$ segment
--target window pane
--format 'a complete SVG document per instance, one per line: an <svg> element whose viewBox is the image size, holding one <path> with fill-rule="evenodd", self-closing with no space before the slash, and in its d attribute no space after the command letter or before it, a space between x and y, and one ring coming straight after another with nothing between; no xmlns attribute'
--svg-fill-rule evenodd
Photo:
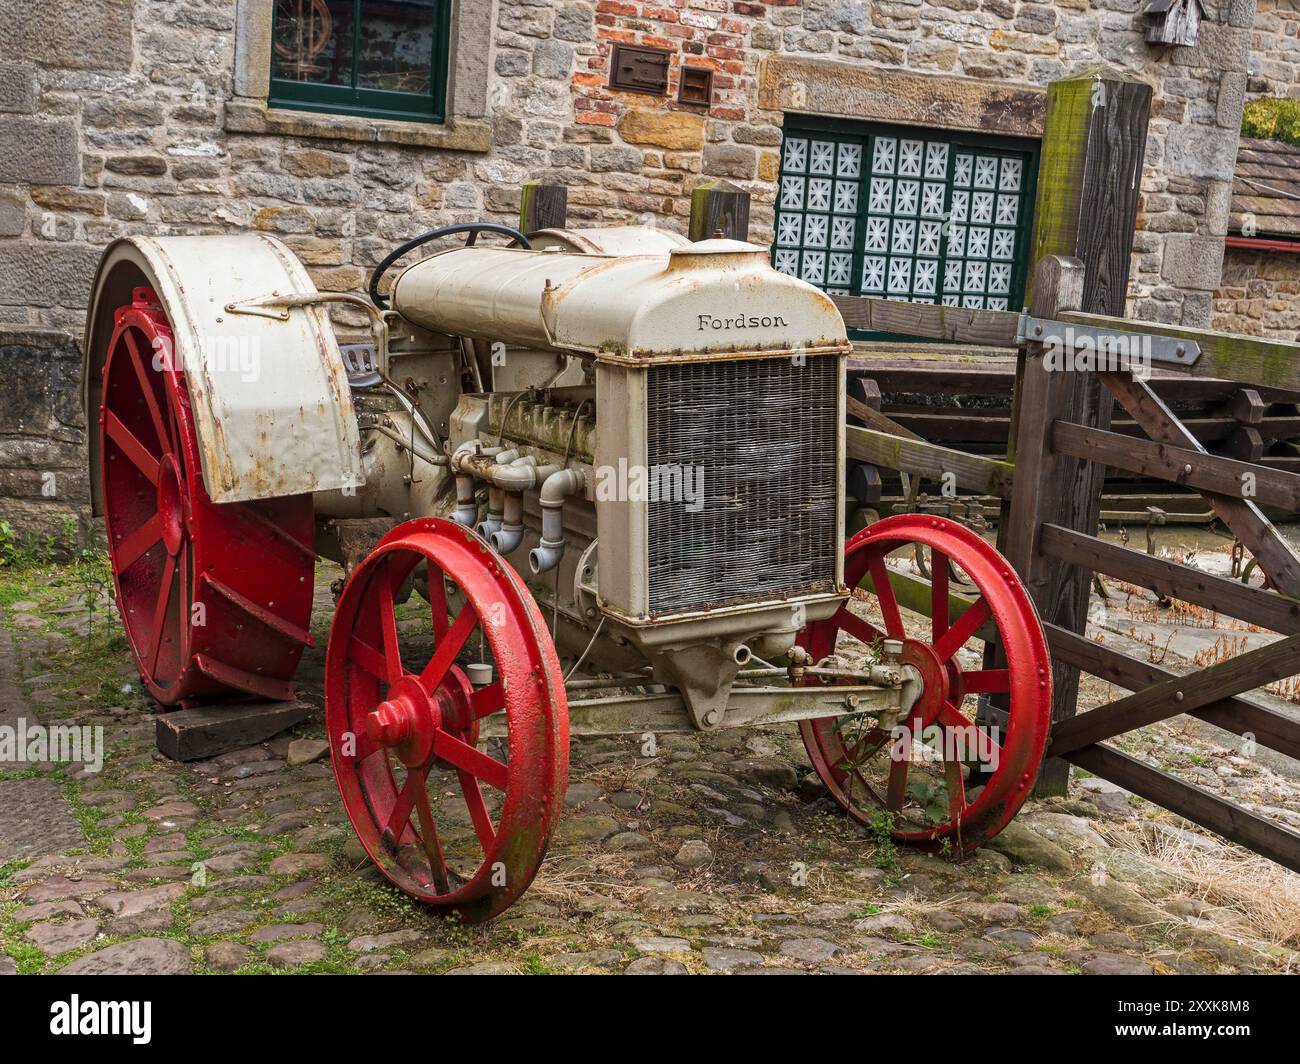
<svg viewBox="0 0 1300 1064"><path fill-rule="evenodd" d="M790 123L784 144L776 217L776 267L833 292L855 292L872 296L969 307L1003 309L1021 302L1033 189L1028 187L1033 151L1018 141L971 146L962 137L890 127L846 126L832 133L801 129Z"/></svg>
<svg viewBox="0 0 1300 1064"><path fill-rule="evenodd" d="M436 9L437 0L361 0L361 28L357 82L358 88L425 94L430 92Z"/></svg>
<svg viewBox="0 0 1300 1064"><path fill-rule="evenodd" d="M272 75L276 79L319 84L350 86L353 44L354 0L278 0L275 10Z"/></svg>

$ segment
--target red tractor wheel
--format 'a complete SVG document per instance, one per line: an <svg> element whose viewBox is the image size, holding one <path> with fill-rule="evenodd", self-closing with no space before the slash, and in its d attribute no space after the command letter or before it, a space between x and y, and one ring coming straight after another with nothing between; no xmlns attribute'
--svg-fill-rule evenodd
<svg viewBox="0 0 1300 1064"><path fill-rule="evenodd" d="M543 618L520 577L473 532L447 521L423 518L393 529L350 577L337 606L326 657L326 719L335 773L346 811L366 851L385 876L406 893L471 923L502 912L527 889L538 869L562 809L568 769L567 703L558 659ZM432 615L432 650L426 661L408 670L399 647L395 598L409 580L426 583ZM505 730L504 760L478 749L479 721L496 713ZM463 602L453 621L447 604L452 596Z"/></svg>
<svg viewBox="0 0 1300 1064"><path fill-rule="evenodd" d="M140 675L151 694L164 706L198 698L245 695L287 700L292 697L291 681L304 647L308 645L315 555L311 496L217 505L210 500L202 480L200 454L183 369L173 356L172 330L164 309L152 289L135 289L132 303L117 310L105 365L99 429L104 513L119 610Z"/></svg>
<svg viewBox="0 0 1300 1064"><path fill-rule="evenodd" d="M949 520L905 514L879 522L858 533L846 547L845 580L851 589L870 579L883 622L883 631L849 606L870 602L861 590L832 617L809 625L798 640L817 662L834 654L843 662L890 638L903 643L902 660L920 675L922 692L904 720L887 723L868 714L801 722L802 735L814 767L836 801L855 820L874 827L884 822L895 840L961 857L993 837L1011 820L1030 793L1045 750L1051 714L1051 664L1041 626L1032 603L1007 561L975 533ZM892 551L930 548L932 620L907 624L887 575L886 558ZM1010 715L1004 730L978 724L962 710L967 698L982 693L1007 696ZM985 669L979 652L965 648L992 624L1005 652L1006 668ZM950 607L949 562L977 588L978 596L954 621Z"/></svg>

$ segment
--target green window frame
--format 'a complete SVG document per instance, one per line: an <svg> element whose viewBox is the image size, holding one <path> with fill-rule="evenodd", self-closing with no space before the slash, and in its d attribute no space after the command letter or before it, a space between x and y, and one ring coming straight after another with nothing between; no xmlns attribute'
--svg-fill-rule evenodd
<svg viewBox="0 0 1300 1064"><path fill-rule="evenodd" d="M406 0L274 0L269 105L277 108L411 121L445 122L449 57L450 0L435 0L417 5L422 9L432 6L431 44L427 90L411 91L361 84L362 46L368 19L372 27L381 20L387 8L394 14L413 4ZM305 62L299 66L309 77L290 78L281 75L295 63L284 55L290 41L301 41L300 33L321 32L323 10L329 13L328 20L335 47L343 49L343 56L332 56L336 76L340 65L346 69L346 84L311 80L312 67Z"/></svg>
<svg viewBox="0 0 1300 1064"><path fill-rule="evenodd" d="M784 133L772 254L773 266L831 292L984 309L1021 310L1027 282L1039 155L1039 141L881 124L854 123L789 116Z"/></svg>

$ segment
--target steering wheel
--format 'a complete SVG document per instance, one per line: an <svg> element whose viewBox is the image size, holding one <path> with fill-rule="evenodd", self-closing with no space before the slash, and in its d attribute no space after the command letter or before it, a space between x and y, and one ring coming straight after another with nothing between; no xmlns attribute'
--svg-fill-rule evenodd
<svg viewBox="0 0 1300 1064"><path fill-rule="evenodd" d="M510 245L531 249L531 245L525 235L517 229L503 224L486 222L462 223L441 227L418 236L398 246L374 269L369 282L368 292L375 305L381 309L389 307L389 298L379 293L379 282L391 266L406 253L424 244L443 237L460 233L467 233L466 247L474 246L480 233L487 232L512 237Z"/></svg>

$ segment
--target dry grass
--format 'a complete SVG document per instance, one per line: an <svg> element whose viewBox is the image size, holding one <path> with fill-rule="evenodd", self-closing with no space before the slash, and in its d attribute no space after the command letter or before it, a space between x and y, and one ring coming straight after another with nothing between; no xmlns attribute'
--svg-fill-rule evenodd
<svg viewBox="0 0 1300 1064"><path fill-rule="evenodd" d="M1263 857L1240 850L1202 848L1173 833L1125 830L1112 833L1111 842L1142 854L1186 882L1188 895L1236 915L1242 934L1279 945L1300 949L1300 876Z"/></svg>

